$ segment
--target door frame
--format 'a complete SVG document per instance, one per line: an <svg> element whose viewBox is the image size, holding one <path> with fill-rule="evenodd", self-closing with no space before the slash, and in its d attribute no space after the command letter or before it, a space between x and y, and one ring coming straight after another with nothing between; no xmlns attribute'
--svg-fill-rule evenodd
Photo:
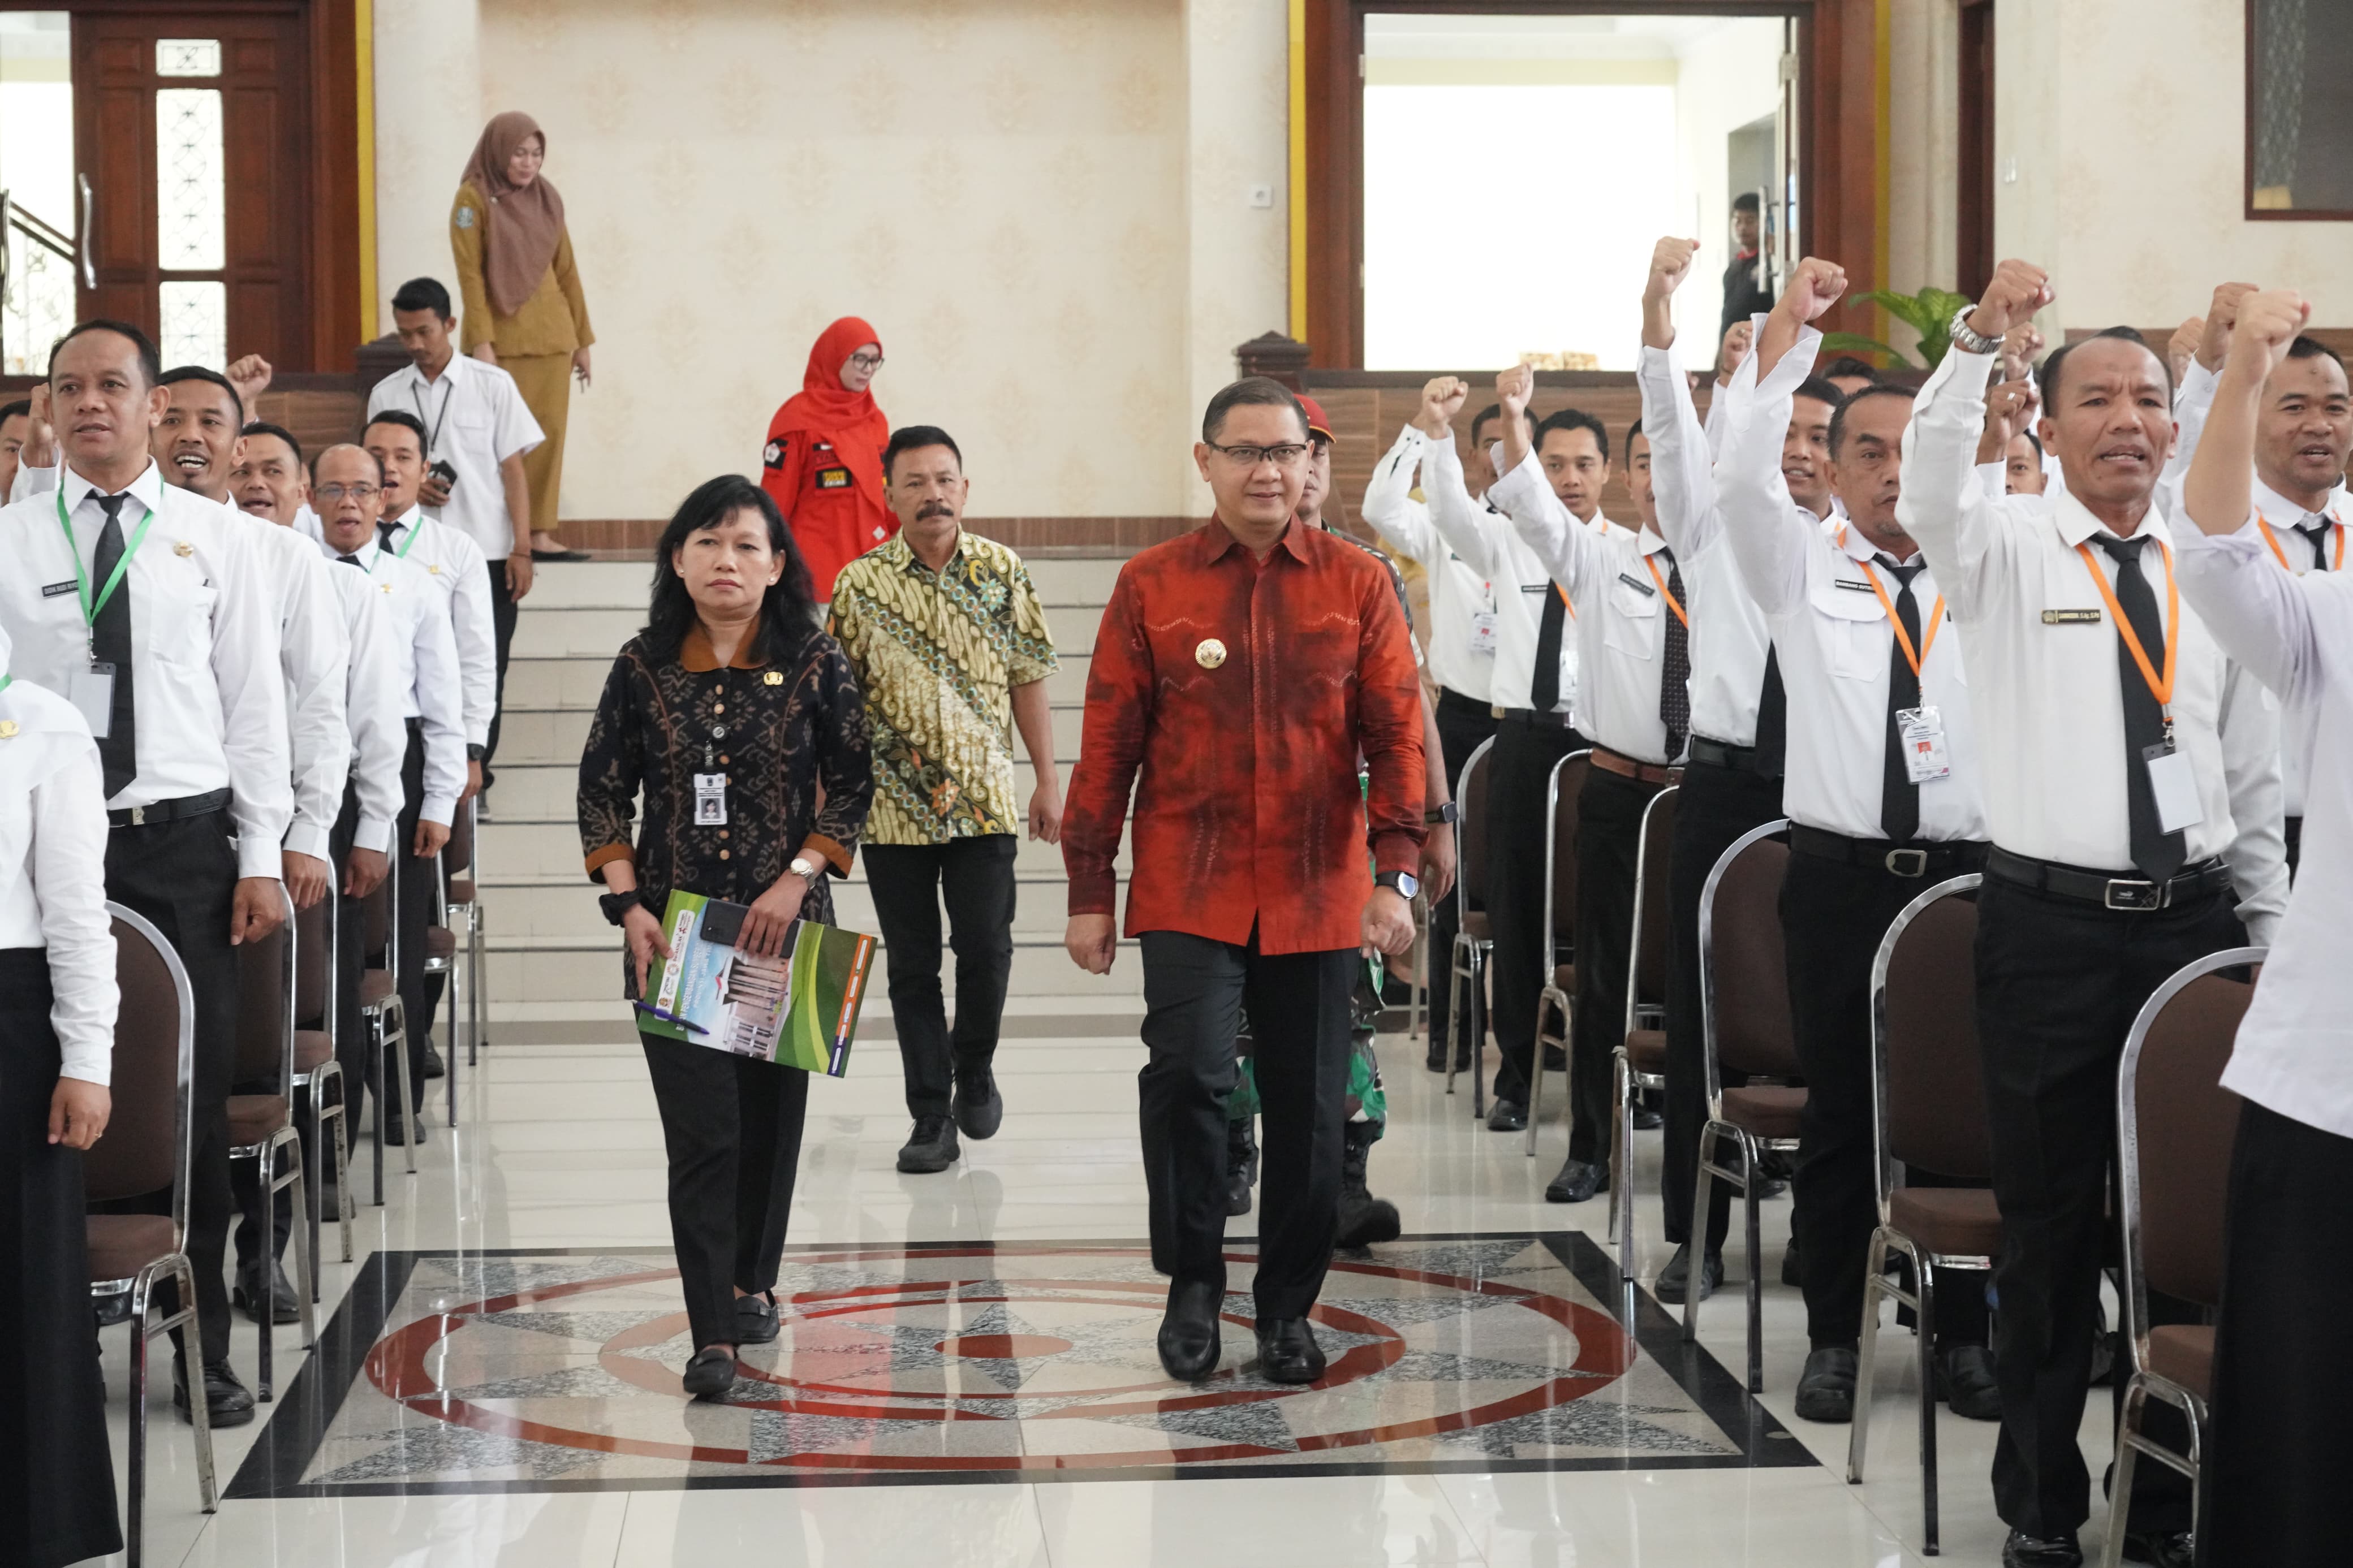
<svg viewBox="0 0 2353 1568"><path fill-rule="evenodd" d="M1844 262L1852 277L1866 279L1878 266L1882 154L1878 0L1301 0L1303 25L1294 80L1302 93L1303 227L1293 239L1304 248L1304 320L1291 322L1291 334L1308 342L1313 367L1361 368L1364 340L1363 57L1366 16L1375 12L1553 15L1663 15L1795 17L1801 74L1798 176L1804 248Z"/></svg>

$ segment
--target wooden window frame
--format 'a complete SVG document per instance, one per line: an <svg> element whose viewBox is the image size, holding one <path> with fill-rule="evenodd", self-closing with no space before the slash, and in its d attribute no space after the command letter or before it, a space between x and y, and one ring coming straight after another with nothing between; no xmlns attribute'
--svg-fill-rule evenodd
<svg viewBox="0 0 2353 1568"><path fill-rule="evenodd" d="M2250 222L2353 222L2353 209L2288 208L2259 207L2254 204L2257 98L2255 33L2258 0L2245 0L2245 18L2242 35L2243 71L2243 167L2242 184L2243 217Z"/></svg>

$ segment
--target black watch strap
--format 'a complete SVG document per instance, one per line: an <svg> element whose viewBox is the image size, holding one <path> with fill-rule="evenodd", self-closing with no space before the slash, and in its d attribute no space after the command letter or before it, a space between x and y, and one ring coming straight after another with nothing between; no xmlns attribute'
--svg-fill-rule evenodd
<svg viewBox="0 0 2353 1568"><path fill-rule="evenodd" d="M608 892L599 896L600 908L608 923L616 927L621 926L628 910L633 907L642 907L638 897L635 892L625 893Z"/></svg>

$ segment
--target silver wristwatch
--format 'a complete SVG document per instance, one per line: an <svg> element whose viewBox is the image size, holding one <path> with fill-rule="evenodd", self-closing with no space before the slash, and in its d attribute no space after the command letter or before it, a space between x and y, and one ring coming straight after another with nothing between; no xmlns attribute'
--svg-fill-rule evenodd
<svg viewBox="0 0 2353 1568"><path fill-rule="evenodd" d="M1966 353L1980 354L1994 353L2003 341L1999 337L1988 337L1972 331L1966 322L1976 307L1971 304L1961 307L1956 313L1949 324L1948 331L1952 344Z"/></svg>
<svg viewBox="0 0 2353 1568"><path fill-rule="evenodd" d="M789 864L788 869L813 886L820 875L820 867L805 857L797 855Z"/></svg>

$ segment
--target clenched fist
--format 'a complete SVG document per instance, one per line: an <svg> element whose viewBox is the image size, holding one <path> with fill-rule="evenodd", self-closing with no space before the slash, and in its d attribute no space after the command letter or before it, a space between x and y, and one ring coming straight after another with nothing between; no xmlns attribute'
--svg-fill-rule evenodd
<svg viewBox="0 0 2353 1568"><path fill-rule="evenodd" d="M2227 370L2259 384L2267 377L2310 319L2312 306L2299 294L2290 289L2250 291L2235 300L2235 318Z"/></svg>
<svg viewBox="0 0 2353 1568"><path fill-rule="evenodd" d="M1846 291L1848 280L1841 266L1823 258L1808 257L1794 269L1776 307L1801 325L1816 321Z"/></svg>
<svg viewBox="0 0 2353 1568"><path fill-rule="evenodd" d="M1510 425L1516 428L1524 419L1525 410L1535 390L1535 372L1526 364L1516 364L1497 374L1496 390L1502 412Z"/></svg>
<svg viewBox="0 0 2353 1568"><path fill-rule="evenodd" d="M1965 322L1970 331L1988 338L2004 338L2013 327L2026 321L2055 299L2046 271L2031 263L2008 258L1999 265L1979 302Z"/></svg>
<svg viewBox="0 0 2353 1568"><path fill-rule="evenodd" d="M2239 309L2244 300L2257 292L2255 285L2241 282L2225 282L2215 289L2195 356L2210 373L2219 372L2226 360Z"/></svg>
<svg viewBox="0 0 2353 1568"><path fill-rule="evenodd" d="M1698 240L1667 237L1656 241L1644 289L1644 301L1662 300L1672 295L1687 278L1700 244Z"/></svg>
<svg viewBox="0 0 2353 1568"><path fill-rule="evenodd" d="M1413 423L1432 439L1445 439L1451 435L1452 420L1466 400L1470 390L1468 383L1457 377L1440 376L1429 381L1423 389L1420 405Z"/></svg>
<svg viewBox="0 0 2353 1568"><path fill-rule="evenodd" d="M1744 318L1734 322L1725 331L1720 348L1716 370L1717 382L1727 386L1750 351L1754 335L1754 322Z"/></svg>

